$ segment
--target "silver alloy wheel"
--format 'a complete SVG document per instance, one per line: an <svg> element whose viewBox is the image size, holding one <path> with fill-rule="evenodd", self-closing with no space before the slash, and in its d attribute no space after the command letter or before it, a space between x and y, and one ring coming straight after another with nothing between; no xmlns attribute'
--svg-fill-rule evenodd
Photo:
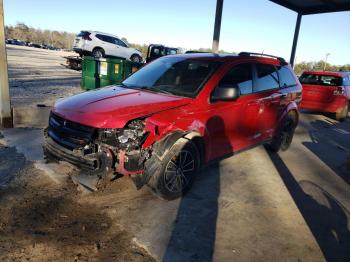
<svg viewBox="0 0 350 262"><path fill-rule="evenodd" d="M132 61L136 63L140 63L141 61L140 62L140 57L136 55L134 56L133 57Z"/></svg>
<svg viewBox="0 0 350 262"><path fill-rule="evenodd" d="M94 57L97 58L102 58L103 56L103 55L102 51L98 49L99 50L95 50L93 54Z"/></svg>
<svg viewBox="0 0 350 262"><path fill-rule="evenodd" d="M191 152L186 150L182 150L179 154L169 161L167 165L165 170L164 181L167 189L171 192L180 192L190 183L190 178L195 170L195 161L193 156Z"/></svg>

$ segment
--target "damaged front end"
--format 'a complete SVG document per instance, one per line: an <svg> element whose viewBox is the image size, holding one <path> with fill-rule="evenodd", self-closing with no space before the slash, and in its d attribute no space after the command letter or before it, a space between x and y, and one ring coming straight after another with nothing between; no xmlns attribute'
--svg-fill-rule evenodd
<svg viewBox="0 0 350 262"><path fill-rule="evenodd" d="M142 146L148 137L149 133L145 131L145 124L144 120L138 119L129 122L124 128L120 129L100 129L98 137L99 144L102 150L109 150L113 154L114 160L114 171L120 174L125 175L130 175L142 173L144 170L144 163L150 156L150 151L142 148Z"/></svg>
<svg viewBox="0 0 350 262"><path fill-rule="evenodd" d="M44 152L47 157L67 161L78 167L87 171L91 174L101 176L107 173L115 173L123 175L131 175L138 178L133 180L138 188L148 181L141 181L140 179L144 170L144 165L146 160L150 158L151 154L150 148L146 149L142 148L149 134L145 129L145 121L142 119L131 120L124 128L109 129L103 129L90 127L66 120L55 114L51 113L48 127L45 131L45 137Z"/></svg>

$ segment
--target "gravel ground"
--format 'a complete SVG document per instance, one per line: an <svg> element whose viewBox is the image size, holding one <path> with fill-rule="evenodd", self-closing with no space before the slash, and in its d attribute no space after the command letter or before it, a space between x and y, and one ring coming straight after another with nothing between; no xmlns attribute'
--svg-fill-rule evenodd
<svg viewBox="0 0 350 262"><path fill-rule="evenodd" d="M38 157L30 158L26 157L14 147L0 143L0 261L155 261L146 251L137 244L132 234L123 228L105 211L105 207L81 201L86 198L74 183L67 172L62 180L53 179L50 173L36 168L35 161ZM53 51L26 47L7 45L11 102L13 107L25 107L43 104L51 107L57 99L82 92L80 85L80 72L68 69L63 66L65 62L63 56L74 55L74 53ZM27 145L34 146L21 141L21 145L28 151ZM4 138L0 129L0 139ZM35 146L40 149L40 143Z"/></svg>
<svg viewBox="0 0 350 262"><path fill-rule="evenodd" d="M152 257L134 241L133 236L117 224L113 223L113 219L104 211L105 207L81 201L84 197L77 189L68 175L64 183L56 183L41 171L37 169L12 147L8 147L0 144L0 215L0 261L155 261Z"/></svg>
<svg viewBox="0 0 350 262"><path fill-rule="evenodd" d="M9 75L11 100L12 106L35 106L38 104L45 104L49 106L53 105L54 101L60 98L76 94L82 91L80 87L80 79L81 73L77 71L67 69L61 64L65 64L64 56L74 55L74 53L68 52L47 50L21 46L7 45L7 52Z"/></svg>

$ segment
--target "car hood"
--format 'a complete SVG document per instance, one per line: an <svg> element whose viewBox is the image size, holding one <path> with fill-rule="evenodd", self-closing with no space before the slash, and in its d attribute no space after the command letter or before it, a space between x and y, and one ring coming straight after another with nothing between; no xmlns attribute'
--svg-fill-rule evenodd
<svg viewBox="0 0 350 262"><path fill-rule="evenodd" d="M117 86L108 87L86 92L64 99L57 101L52 112L68 120L88 126L99 128L123 128L127 122L133 119L148 116L162 111L171 109L189 104L193 99L139 90Z"/></svg>

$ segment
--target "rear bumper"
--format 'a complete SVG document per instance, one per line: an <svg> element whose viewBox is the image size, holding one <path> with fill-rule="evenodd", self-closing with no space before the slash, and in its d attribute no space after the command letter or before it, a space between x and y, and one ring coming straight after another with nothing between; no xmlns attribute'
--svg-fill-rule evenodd
<svg viewBox="0 0 350 262"><path fill-rule="evenodd" d="M334 97L333 101L332 101L328 103L323 103L318 101L308 100L303 99L300 105L301 110L302 109L306 109L315 111L324 112L334 113L339 111L340 110L349 103L349 101L346 97L340 96L338 97Z"/></svg>

